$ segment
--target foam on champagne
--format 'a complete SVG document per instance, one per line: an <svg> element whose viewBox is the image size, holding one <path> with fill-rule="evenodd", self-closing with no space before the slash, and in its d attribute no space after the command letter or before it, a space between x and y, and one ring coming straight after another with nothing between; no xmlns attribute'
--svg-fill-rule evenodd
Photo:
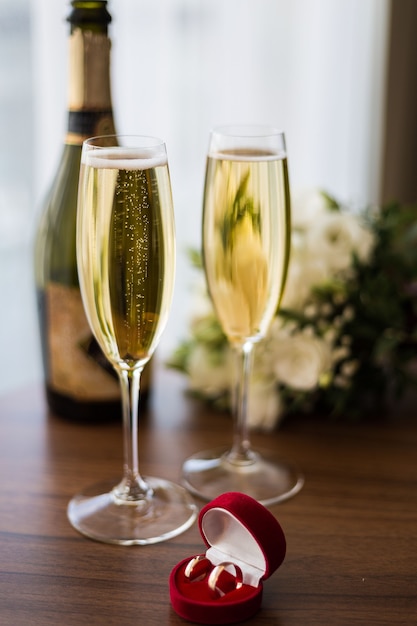
<svg viewBox="0 0 417 626"><path fill-rule="evenodd" d="M116 147L103 148L103 149L87 151L83 153L82 160L84 165L98 169L141 170L145 170L162 166L167 165L167 157L165 153L161 154L160 150L150 148L141 150L137 148L133 149Z"/></svg>
<svg viewBox="0 0 417 626"><path fill-rule="evenodd" d="M287 155L285 151L272 151L258 150L255 148L242 148L240 149L234 149L219 151L211 151L208 156L213 159L222 160L254 162L259 162L279 160L285 159Z"/></svg>

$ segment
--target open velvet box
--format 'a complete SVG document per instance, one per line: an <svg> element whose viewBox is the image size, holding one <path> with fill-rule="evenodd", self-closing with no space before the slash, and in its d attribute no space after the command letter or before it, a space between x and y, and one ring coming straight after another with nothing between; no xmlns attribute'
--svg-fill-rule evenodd
<svg viewBox="0 0 417 626"><path fill-rule="evenodd" d="M209 503L201 510L198 522L201 535L208 548L205 555L190 556L179 563L172 570L169 580L171 603L177 614L187 620L204 624L226 624L241 621L253 616L261 606L263 583L283 562L286 550L286 543L283 531L277 520L265 507L249 496L236 492L224 493ZM218 566L214 574L220 573L217 579L218 587L211 588L214 569ZM195 576L190 575L190 565L195 564Z"/></svg>

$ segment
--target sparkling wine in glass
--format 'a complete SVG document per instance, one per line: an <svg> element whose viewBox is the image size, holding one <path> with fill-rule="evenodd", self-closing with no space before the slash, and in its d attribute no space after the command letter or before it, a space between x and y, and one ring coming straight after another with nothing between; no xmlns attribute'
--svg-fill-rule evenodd
<svg viewBox="0 0 417 626"><path fill-rule="evenodd" d="M252 449L248 432L247 415L249 384L252 368L254 346L263 339L281 301L286 279L290 253L291 218L287 160L284 134L272 128L252 126L217 128L211 132L208 153L204 193L203 220L203 261L209 293L221 326L236 357L236 379L232 390L233 442L230 448L209 450L196 453L185 461L183 468L184 483L191 492L207 501L226 491L242 491L266 505L285 500L300 491L304 480L297 468L285 462L272 450L256 451Z"/></svg>
<svg viewBox="0 0 417 626"><path fill-rule="evenodd" d="M83 302L93 334L118 375L122 394L124 444L124 466L122 480L92 486L73 498L68 505L68 517L73 526L86 536L103 542L128 545L154 543L168 539L186 530L196 518L196 507L187 491L182 487L164 479L141 476L138 465L138 409L141 373L157 346L166 323L172 299L175 269L175 229L170 180L165 144L156 138L140 137L103 136L90 139L84 142L82 151L77 216L77 263Z"/></svg>

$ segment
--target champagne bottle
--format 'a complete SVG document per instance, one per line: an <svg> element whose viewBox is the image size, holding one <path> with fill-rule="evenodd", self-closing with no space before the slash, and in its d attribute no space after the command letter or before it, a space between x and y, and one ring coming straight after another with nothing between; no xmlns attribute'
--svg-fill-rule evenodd
<svg viewBox="0 0 417 626"><path fill-rule="evenodd" d="M69 63L68 126L61 159L43 210L35 242L35 273L46 396L49 407L53 413L76 420L104 420L121 417L120 388L112 368L105 358L92 336L84 311L80 294L76 261L76 217L78 182L82 142L88 137L115 133L110 88L110 40L108 36L108 26L111 20L106 1L93 0L73 0L70 14Z"/></svg>

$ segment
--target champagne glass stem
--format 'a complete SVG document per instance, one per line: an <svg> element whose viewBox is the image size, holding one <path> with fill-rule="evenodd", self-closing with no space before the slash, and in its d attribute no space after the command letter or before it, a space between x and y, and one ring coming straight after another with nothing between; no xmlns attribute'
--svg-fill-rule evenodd
<svg viewBox="0 0 417 626"><path fill-rule="evenodd" d="M135 502L147 499L152 496L152 491L139 473L138 436L138 418L140 394L140 381L143 368L134 368L128 369L120 368L118 372L121 386L123 417L124 461L123 481L115 488L115 493L117 497L125 501L131 501Z"/></svg>
<svg viewBox="0 0 417 626"><path fill-rule="evenodd" d="M253 342L247 341L242 344L234 348L236 364L234 386L232 392L233 432L233 446L227 456L228 460L232 463L245 465L255 462L255 456L251 449L248 431L248 394L251 375L253 364L254 346Z"/></svg>

